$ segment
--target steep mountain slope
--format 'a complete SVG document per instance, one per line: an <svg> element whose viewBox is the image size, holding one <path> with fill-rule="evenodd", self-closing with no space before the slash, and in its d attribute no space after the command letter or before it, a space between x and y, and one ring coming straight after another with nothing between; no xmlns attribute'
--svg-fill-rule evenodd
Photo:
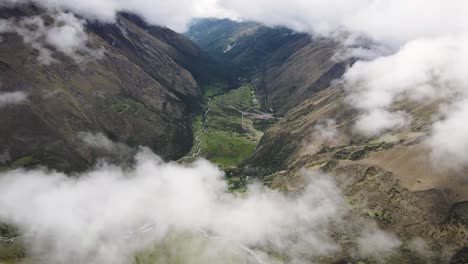
<svg viewBox="0 0 468 264"><path fill-rule="evenodd" d="M122 21L127 21L142 29L154 37L158 39L159 42L165 44L160 46L174 61L189 71L200 85L206 85L218 81L226 81L230 73L226 70L226 66L216 62L213 58L204 53L197 45L188 38L171 30L171 29L163 27L152 26L148 24L143 20L137 16L126 13L122 13L118 22L119 25L125 25ZM132 36L125 36L129 39L132 39Z"/></svg>
<svg viewBox="0 0 468 264"><path fill-rule="evenodd" d="M68 56L50 47L56 62L47 65L38 61L38 48L16 32L3 32L0 47L1 83L0 92L12 94L17 93L27 98L14 104L3 105L1 109L0 126L0 149L2 165L15 166L41 164L64 170L86 169L98 155L79 140L78 132L103 133L113 140L124 142L132 146L148 146L165 158L172 159L180 157L190 149L192 141L190 129L190 113L197 110L200 93L200 88L193 75L201 82L209 81L210 69L202 67L211 60L188 39L166 28L150 27L137 17L121 13L116 24L100 24L96 22L88 22L85 29L87 39L86 51L78 51L79 59ZM54 24L54 16L32 6L0 10L0 19L14 24L38 22L47 25Z"/></svg>
<svg viewBox="0 0 468 264"><path fill-rule="evenodd" d="M231 63L233 68L237 68L240 76L250 78L255 86L264 108L273 110L277 115L281 115L314 93L329 86L331 81L341 76L344 72L348 63L335 60L334 56L340 45L329 39L313 38L309 35L294 32L285 28L270 28L254 22L236 22L227 20L201 19L191 27L187 35L204 50L220 61Z"/></svg>
<svg viewBox="0 0 468 264"><path fill-rule="evenodd" d="M468 200L466 180L456 172L436 169L429 156L430 152L423 143L428 131L430 112L434 110L432 106L418 107L409 104L398 106L410 110L417 117L410 128L380 138L366 139L353 134L353 122L357 115L356 111L344 101L345 93L339 85L322 90L288 112L285 117L266 132L249 164L260 174L260 178L274 188L290 191L299 189L306 180L301 172L302 169L318 170L334 176L337 182L343 184L345 194L354 215L377 222L381 228L395 233L403 241L405 249L389 263L419 263L434 262L447 263L451 256L468 243L467 222L463 217L456 217L467 212L456 204ZM426 242L431 253L421 259L411 252L409 245L413 238L421 238ZM323 120L335 120L328 123Z"/></svg>
<svg viewBox="0 0 468 264"><path fill-rule="evenodd" d="M227 19L222 20L212 19L201 19L195 21L186 34L191 39L212 56L225 64L230 65L232 70L238 75L244 77L248 77L260 67L270 55L274 51L284 45L286 41L291 41L291 35L294 34L291 30L284 28L277 28L273 29L254 22L242 22L238 23ZM293 38L300 38L303 34L299 34Z"/></svg>
<svg viewBox="0 0 468 264"><path fill-rule="evenodd" d="M353 60L338 62L334 56L340 48L338 44L326 39L316 39L298 34L286 38L266 54L251 71L252 80L264 100L264 107L273 108L275 114L285 116L265 132L253 155L244 165L241 175L255 175L271 187L287 192L301 191L307 181L302 169L316 170L332 175L343 188L348 205L352 212L350 222L357 226L365 226L361 221L373 221L381 228L396 234L403 242L401 249L384 263L457 263L464 258L468 239L466 216L467 184L464 176L467 172L440 168L431 160L430 151L425 143L433 122L433 115L437 113L439 101L430 101L420 105L403 100L393 106L392 110L405 110L413 116L411 123L408 127L377 137L364 137L354 131L354 125L359 113L346 99L347 93L342 85L332 81L340 78ZM229 58L229 54L237 48L236 55L253 48L262 34L256 34L262 26L249 23L240 23L236 28L234 22L221 21L217 23L211 21L202 23L199 30L192 28L191 37L210 53L222 58ZM337 231L336 238L343 246L343 252L327 260L320 260L319 263L358 263L351 250L350 235ZM414 238L427 243L427 249L422 254L413 248ZM227 28L229 42L223 42L226 36L216 38L221 28ZM378 259L368 258L364 263L375 263ZM220 52L227 44L231 49L222 54ZM251 43L237 46L232 43ZM197 41L209 37L211 41ZM213 33L203 36L203 32ZM279 29L262 29L274 31ZM200 31L198 35L192 31Z"/></svg>

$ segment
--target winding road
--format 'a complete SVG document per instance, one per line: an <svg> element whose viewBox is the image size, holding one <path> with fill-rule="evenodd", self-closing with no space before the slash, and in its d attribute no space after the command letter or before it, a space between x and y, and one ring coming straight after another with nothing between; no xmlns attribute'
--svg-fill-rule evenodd
<svg viewBox="0 0 468 264"><path fill-rule="evenodd" d="M211 110L210 103L211 105L211 98L208 98L207 109L204 114L202 122L202 128L200 132L196 137L195 139L197 142L195 149L196 150L192 155L192 157L196 157L200 155L201 153L201 146L203 142L202 137L203 135L207 133L206 121L208 117L208 115Z"/></svg>

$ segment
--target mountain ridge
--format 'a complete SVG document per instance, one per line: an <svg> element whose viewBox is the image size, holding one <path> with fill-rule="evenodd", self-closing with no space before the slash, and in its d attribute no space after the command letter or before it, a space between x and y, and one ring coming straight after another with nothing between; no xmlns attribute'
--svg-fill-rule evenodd
<svg viewBox="0 0 468 264"><path fill-rule="evenodd" d="M166 28L150 26L134 15L123 13L118 16L116 24L104 24L93 21L87 21L84 29L87 37L86 50L104 50L103 54L94 58L84 53L80 63L47 45L41 50L50 49L57 62L46 65L39 63L35 57L38 50L24 42L23 38L14 32L2 34L2 44L0 48L2 71L0 91L5 93L20 92L27 95L27 100L2 107L0 136L2 144L0 151L6 157L3 162L4 166L20 164L29 166L39 164L62 170L84 170L105 152L97 155L76 136L78 132L102 133L114 140L133 146L148 146L164 158L177 159L189 151L192 143L191 126L191 113L199 111L201 91L198 82L211 82L210 78L222 78L222 68L213 63L220 75L203 68L203 64L211 64L212 60L186 38ZM8 9L4 7L0 10L0 17L9 23L38 23L44 20L46 26L55 24L54 19L49 12L30 5ZM192 69L198 69L194 74L198 81L190 74Z"/></svg>

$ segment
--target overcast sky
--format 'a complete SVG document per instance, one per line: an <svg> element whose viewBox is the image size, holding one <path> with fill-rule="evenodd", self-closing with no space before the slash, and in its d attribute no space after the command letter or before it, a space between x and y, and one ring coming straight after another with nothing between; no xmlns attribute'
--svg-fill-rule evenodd
<svg viewBox="0 0 468 264"><path fill-rule="evenodd" d="M416 38L431 37L466 32L468 25L467 10L467 2L463 0L452 0L448 1L438 0L329 0L278 0L274 1L268 0L181 0L175 1L153 0L102 0L98 1L90 0L31 0L48 8L63 8L70 9L89 18L95 18L105 21L112 21L117 11L131 11L143 16L148 22L166 26L182 32L193 17L233 17L256 20L271 25L285 25L301 31L326 33L330 33L340 29L365 34L379 40L383 40L400 43ZM3 0L4 3L22 3L30 0Z"/></svg>

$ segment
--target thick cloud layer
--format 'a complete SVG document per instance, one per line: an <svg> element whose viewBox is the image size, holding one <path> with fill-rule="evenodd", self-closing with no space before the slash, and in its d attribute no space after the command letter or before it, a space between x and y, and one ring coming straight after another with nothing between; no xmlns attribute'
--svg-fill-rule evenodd
<svg viewBox="0 0 468 264"><path fill-rule="evenodd" d="M81 1L67 0L58 1L50 0L4 0L2 4L14 4L32 2L51 9L61 8L73 11L87 17L109 22L115 18L115 14L120 11L128 11L136 13L144 17L148 22L169 27L182 32L193 17L234 17L259 21L271 25L278 25L287 26L297 30L306 32L333 35L338 31L346 31L367 36L377 41L396 44L400 44L418 38L430 38L442 35L457 35L467 30L468 22L466 15L468 7L465 0L453 0L449 2L441 0L415 0L410 2L403 0L382 0L378 1L368 0L332 0L328 1L318 0L279 0L275 1L261 0L248 1L244 0L187 0L169 1L155 0L151 1L139 0L107 0L99 1L85 0Z"/></svg>
<svg viewBox="0 0 468 264"><path fill-rule="evenodd" d="M127 263L134 253L156 243L163 243L175 234L187 234L198 237L193 243L200 243L201 238L221 241L208 248L199 249L216 251L216 244L225 245L217 253L225 255L227 246L240 249L245 258L260 257L265 253L253 254L249 248L264 249L268 248L283 252L293 258L303 258L328 254L339 248L330 237L329 226L333 223L339 223L346 212L341 192L331 179L317 174L311 175L311 182L301 194L291 197L255 184L250 186L246 194L227 193L223 175L217 167L203 160L185 166L172 163L166 163L146 149L137 154L135 169L124 169L106 164L74 179L63 174L40 170L16 170L0 174L0 222L15 223L26 236L33 254L45 254L51 263L61 263L74 259L78 263Z"/></svg>
<svg viewBox="0 0 468 264"><path fill-rule="evenodd" d="M412 1L398 0L382 0L378 1L368 0L333 0L329 1L315 0L270 1L266 0L247 1L242 0L219 0L220 5L241 17L261 21L270 25L285 25L301 31L331 35L335 35L339 31L347 31L351 33L360 34L371 38L376 41L398 45L417 38L428 38L437 37L443 34L454 35L465 32L468 26L468 19L465 14L468 10L467 1L459 0L448 1L438 0L416 0Z"/></svg>

